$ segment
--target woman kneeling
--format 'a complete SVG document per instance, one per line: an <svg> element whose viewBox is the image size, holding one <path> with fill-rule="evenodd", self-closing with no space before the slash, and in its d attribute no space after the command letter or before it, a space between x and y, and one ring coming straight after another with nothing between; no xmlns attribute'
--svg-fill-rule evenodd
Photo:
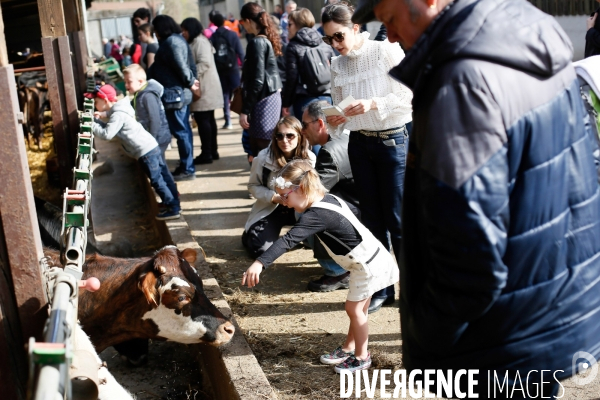
<svg viewBox="0 0 600 400"><path fill-rule="evenodd" d="M242 238L242 242L253 258L260 256L272 243L278 239L282 228L287 225L295 225L294 211L285 207L279 207L285 202L268 184L281 168L293 159L306 159L314 167L316 156L308 150L308 142L301 135L301 123L296 118L288 116L280 119L273 132L270 144L254 158L248 185L248 189L256 200L249 215Z"/></svg>

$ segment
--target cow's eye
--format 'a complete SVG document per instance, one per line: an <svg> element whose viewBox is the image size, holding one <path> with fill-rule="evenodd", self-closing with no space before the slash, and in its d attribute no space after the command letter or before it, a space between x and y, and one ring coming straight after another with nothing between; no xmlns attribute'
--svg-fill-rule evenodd
<svg viewBox="0 0 600 400"><path fill-rule="evenodd" d="M184 295L180 296L179 295L178 300L180 302L182 302L186 300L186 296L182 296Z"/></svg>

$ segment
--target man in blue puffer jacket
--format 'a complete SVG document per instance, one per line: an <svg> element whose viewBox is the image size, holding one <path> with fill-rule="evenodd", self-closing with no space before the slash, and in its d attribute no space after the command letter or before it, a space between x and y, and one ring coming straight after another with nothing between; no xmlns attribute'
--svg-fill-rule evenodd
<svg viewBox="0 0 600 400"><path fill-rule="evenodd" d="M556 21L523 0L362 0L354 16L355 23L363 23L376 16L387 26L389 41L399 41L409 52L390 74L414 91L413 126L407 159L403 216L404 262L401 266L401 324L404 366L408 369L479 369L480 398L487 398L488 371L507 381L509 391L495 396L507 396L515 385L520 396L519 380L532 398L536 387L544 386L546 397L558 393L559 381L581 370L579 350L600 359L600 196L592 154L594 147L571 60L573 47Z"/></svg>

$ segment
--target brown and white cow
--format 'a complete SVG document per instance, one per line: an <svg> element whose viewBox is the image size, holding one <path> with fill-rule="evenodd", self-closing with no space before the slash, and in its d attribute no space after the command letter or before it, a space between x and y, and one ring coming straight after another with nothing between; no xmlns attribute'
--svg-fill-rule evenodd
<svg viewBox="0 0 600 400"><path fill-rule="evenodd" d="M228 343L233 336L235 328L209 300L204 293L201 279L191 265L196 259L196 251L192 249L180 251L174 246L165 246L152 257L136 259L126 259L109 257L96 254L86 257L83 279L95 277L101 281L100 289L95 292L80 291L78 317L81 325L99 353L110 346L133 339L150 339L167 340L189 344L202 342L217 346ZM46 255L57 265L59 253L45 248Z"/></svg>

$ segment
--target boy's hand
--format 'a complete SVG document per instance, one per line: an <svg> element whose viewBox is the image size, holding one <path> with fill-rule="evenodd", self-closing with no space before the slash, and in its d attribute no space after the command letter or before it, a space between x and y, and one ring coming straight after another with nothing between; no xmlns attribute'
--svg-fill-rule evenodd
<svg viewBox="0 0 600 400"><path fill-rule="evenodd" d="M101 118L106 118L106 112L104 111L95 111L94 114L94 118L103 119Z"/></svg>
<svg viewBox="0 0 600 400"><path fill-rule="evenodd" d="M246 285L246 281L248 287L251 288L255 286L259 283L259 276L263 269L263 264L256 260L247 270L243 275L242 280L242 286Z"/></svg>

